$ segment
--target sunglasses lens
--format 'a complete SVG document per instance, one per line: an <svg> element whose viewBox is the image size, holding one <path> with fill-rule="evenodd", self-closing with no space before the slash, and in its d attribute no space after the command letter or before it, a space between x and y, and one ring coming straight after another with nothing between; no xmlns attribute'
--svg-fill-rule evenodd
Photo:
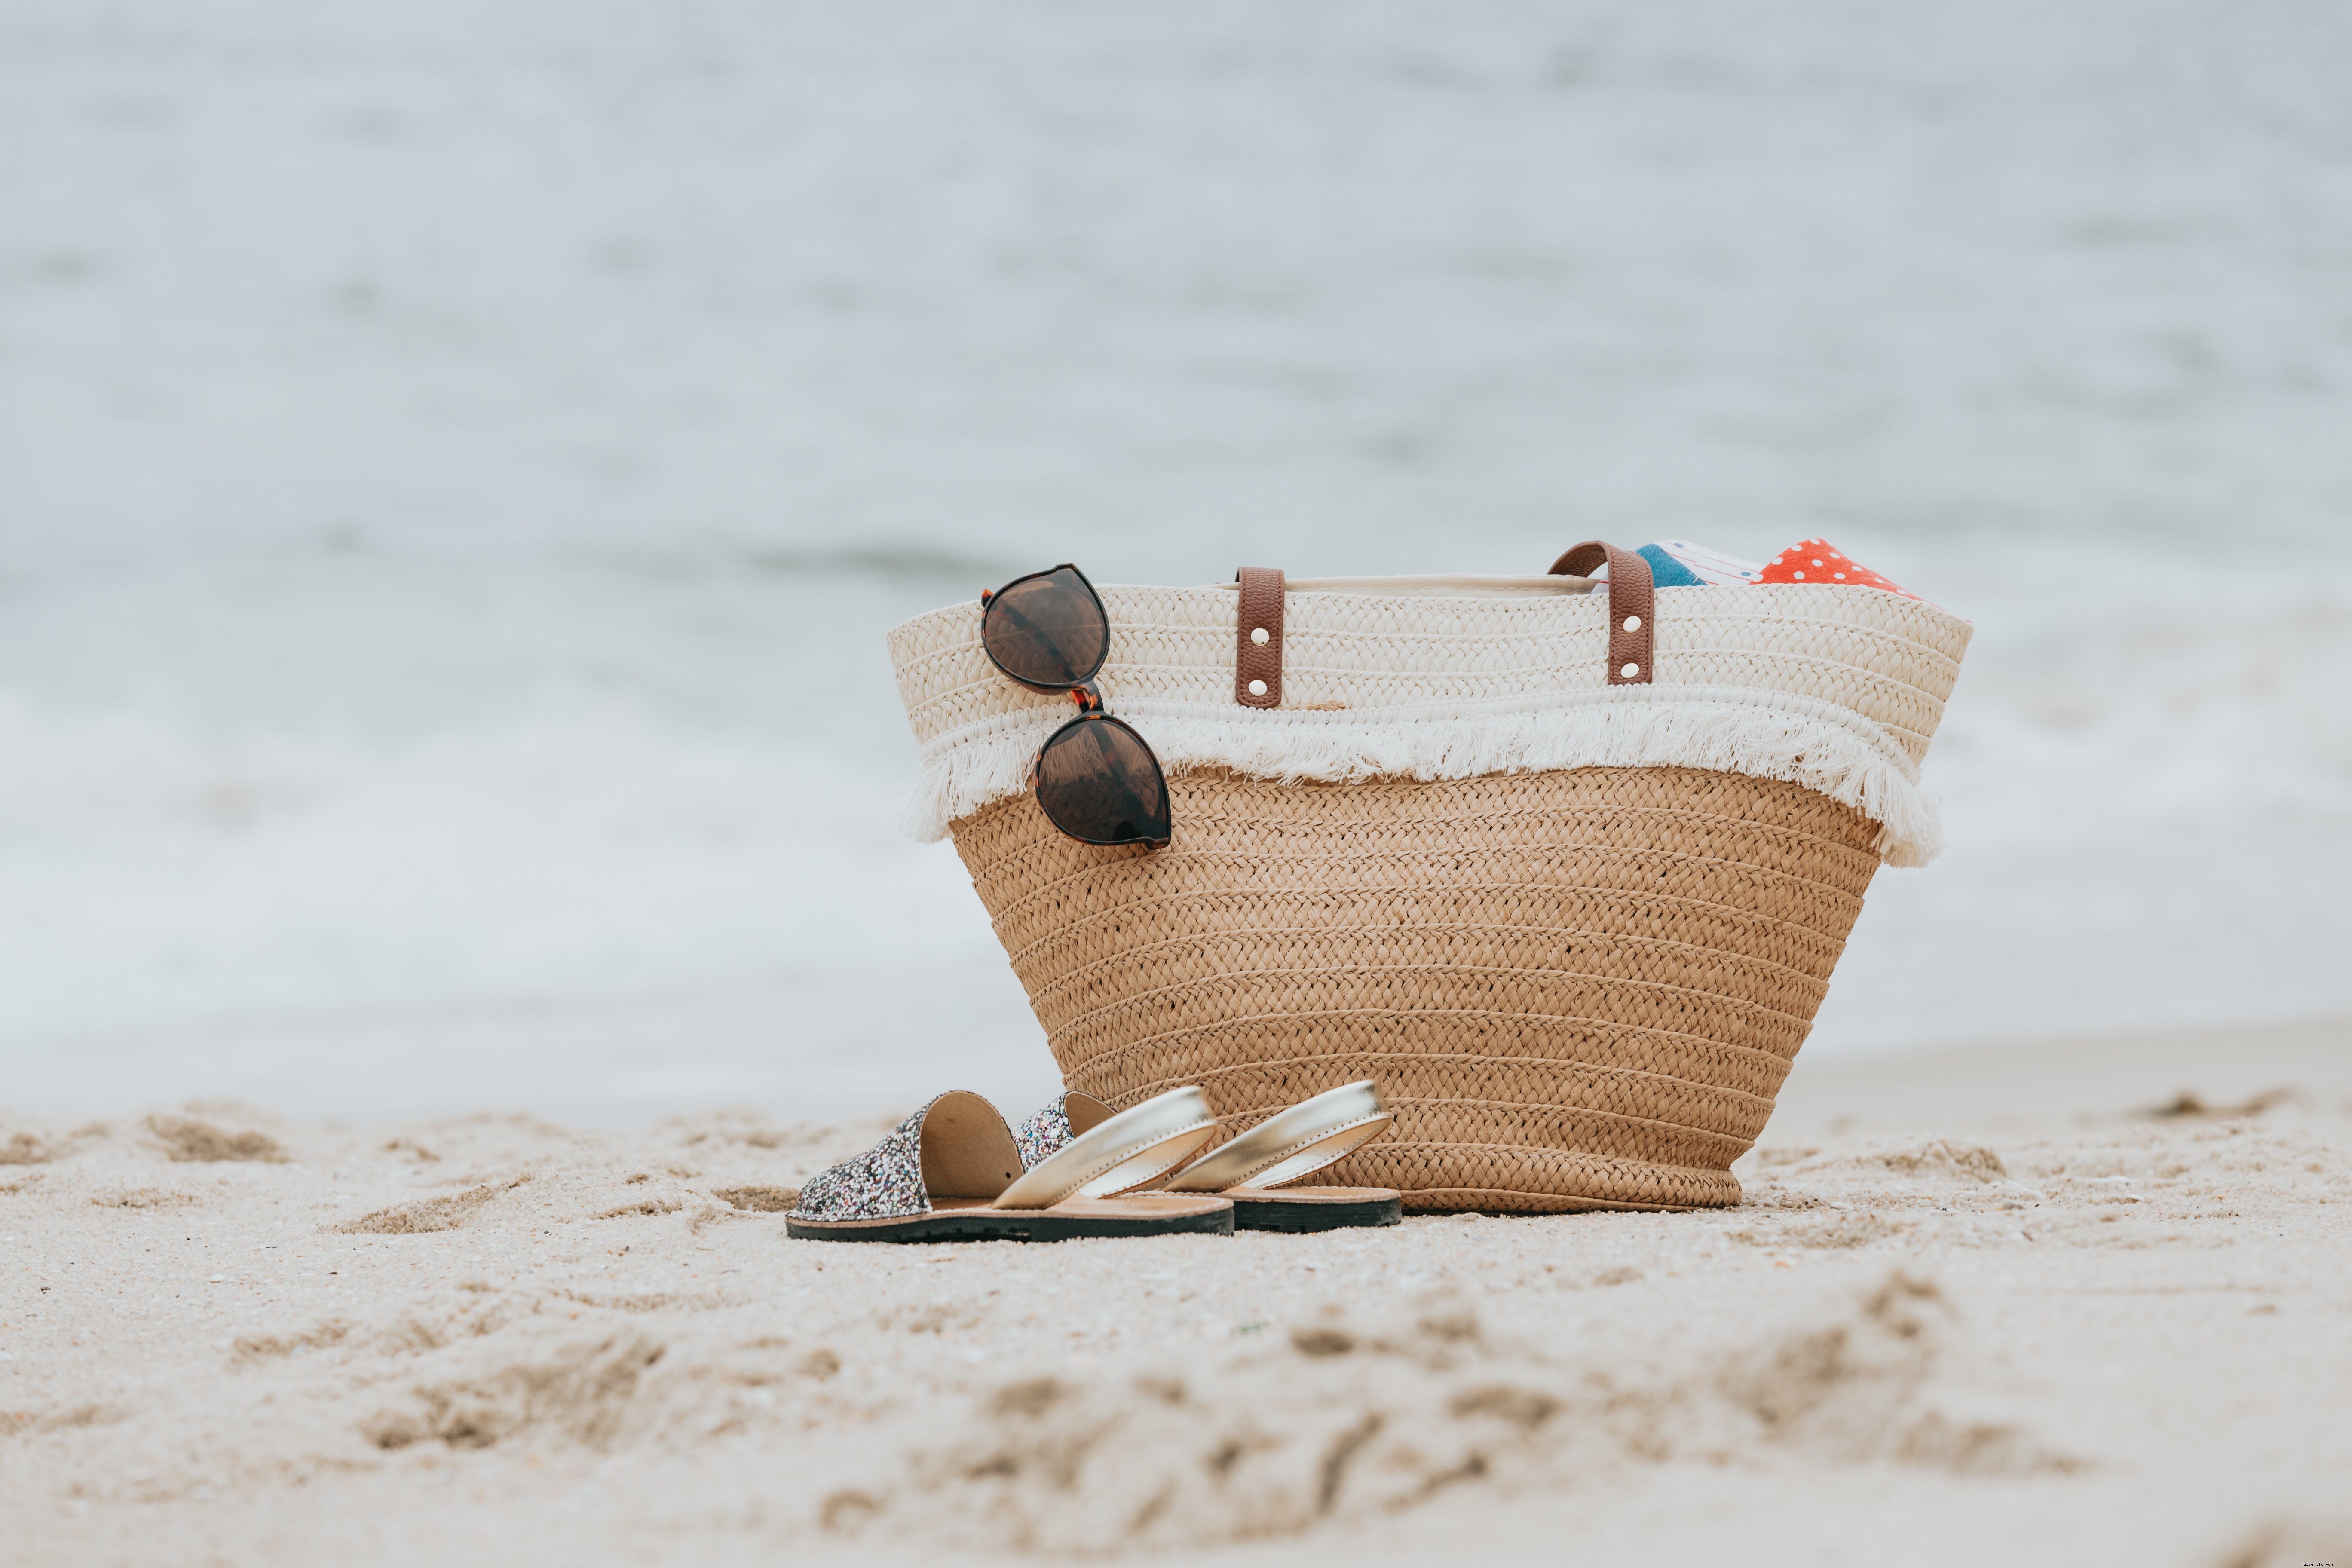
<svg viewBox="0 0 2352 1568"><path fill-rule="evenodd" d="M1109 636L1107 615L1087 583L1074 569L1066 566L1014 583L991 599L982 616L982 642L992 659L1013 679L1029 685L1052 689L1075 687L1091 679L1106 658Z"/></svg>
<svg viewBox="0 0 2352 1568"><path fill-rule="evenodd" d="M1042 809L1057 828L1069 837L1091 844L1165 843L1171 837L1166 783L1157 759L1139 735L1117 720L1094 715L1067 724L1048 741L1038 760L1037 797Z"/></svg>

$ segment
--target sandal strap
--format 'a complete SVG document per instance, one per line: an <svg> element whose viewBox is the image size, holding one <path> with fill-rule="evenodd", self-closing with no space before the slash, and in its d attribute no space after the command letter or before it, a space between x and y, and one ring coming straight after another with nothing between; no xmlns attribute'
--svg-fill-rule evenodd
<svg viewBox="0 0 2352 1568"><path fill-rule="evenodd" d="M1271 1117L1249 1131L1203 1156L1164 1185L1165 1192L1214 1193L1246 1184L1268 1187L1294 1180L1331 1164L1385 1131L1392 1120L1372 1080L1360 1080L1316 1096Z"/></svg>
<svg viewBox="0 0 2352 1568"><path fill-rule="evenodd" d="M904 1120L875 1147L831 1167L804 1183L789 1217L799 1220L830 1222L921 1215L932 1211L922 1173L920 1151L921 1129L932 1109L949 1097L943 1093Z"/></svg>
<svg viewBox="0 0 2352 1568"><path fill-rule="evenodd" d="M1075 1135L1067 1112L1067 1094L1058 1094L1046 1105L1012 1129L1025 1170L1034 1168L1067 1146Z"/></svg>
<svg viewBox="0 0 2352 1568"><path fill-rule="evenodd" d="M1154 1098L1117 1115L1073 1139L1017 1179L995 1201L995 1206L1006 1208L1046 1208L1073 1196L1106 1197L1144 1187L1187 1161L1218 1136L1219 1128L1200 1089L1186 1086Z"/></svg>

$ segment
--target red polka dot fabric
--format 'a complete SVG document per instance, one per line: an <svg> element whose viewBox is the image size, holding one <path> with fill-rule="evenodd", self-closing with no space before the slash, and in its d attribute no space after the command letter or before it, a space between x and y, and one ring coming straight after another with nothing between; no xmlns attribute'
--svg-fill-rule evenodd
<svg viewBox="0 0 2352 1568"><path fill-rule="evenodd" d="M1809 539L1777 554L1766 563L1758 581L1764 583L1802 583L1817 584L1868 586L1917 600L1919 596L1838 552L1824 540Z"/></svg>

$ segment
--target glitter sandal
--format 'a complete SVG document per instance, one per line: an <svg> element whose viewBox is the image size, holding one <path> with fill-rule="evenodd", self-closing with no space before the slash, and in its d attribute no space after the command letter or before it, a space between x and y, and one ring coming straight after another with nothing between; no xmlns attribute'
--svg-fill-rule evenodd
<svg viewBox="0 0 2352 1568"><path fill-rule="evenodd" d="M904 1121L877 1147L810 1180L786 1221L790 1237L822 1240L918 1242L986 1239L1038 1241L1198 1232L1229 1235L1234 1228L1234 1205L1221 1196L1167 1194L1130 1194L1181 1165L1216 1137L1218 1128L1200 1090L1186 1087L1103 1120L1034 1164L995 1106L969 1090L944 1093Z"/></svg>
<svg viewBox="0 0 2352 1568"><path fill-rule="evenodd" d="M1202 1156L1159 1189L1167 1194L1213 1194L1234 1202L1237 1228L1300 1232L1398 1224L1402 1216L1401 1194L1389 1188L1331 1186L1275 1188L1335 1163L1387 1130L1392 1120L1371 1080L1363 1080L1325 1092L1270 1117L1244 1134ZM1075 1135L1088 1135L1114 1115L1108 1105L1091 1096L1068 1092L1014 1131L1024 1159L1033 1162L1054 1156Z"/></svg>

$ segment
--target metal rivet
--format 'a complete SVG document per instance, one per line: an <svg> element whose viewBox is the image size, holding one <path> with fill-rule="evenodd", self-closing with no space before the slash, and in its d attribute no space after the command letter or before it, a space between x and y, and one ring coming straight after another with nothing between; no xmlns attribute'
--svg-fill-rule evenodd
<svg viewBox="0 0 2352 1568"><path fill-rule="evenodd" d="M1268 689L1267 683L1262 679L1252 679L1247 686L1247 690L1252 696L1262 697L1265 695Z"/></svg>
<svg viewBox="0 0 2352 1568"><path fill-rule="evenodd" d="M1629 662L1622 667L1621 674L1623 679L1632 679L1639 674L1639 667L1637 663Z"/></svg>
<svg viewBox="0 0 2352 1568"><path fill-rule="evenodd" d="M1256 645L1263 646L1268 643L1270 639L1270 634L1266 628L1260 627L1253 630L1250 634L1250 640Z"/></svg>
<svg viewBox="0 0 2352 1568"><path fill-rule="evenodd" d="M1623 622L1622 629L1628 633L1634 633L1640 630L1642 623L1641 618L1637 616L1629 616Z"/></svg>

